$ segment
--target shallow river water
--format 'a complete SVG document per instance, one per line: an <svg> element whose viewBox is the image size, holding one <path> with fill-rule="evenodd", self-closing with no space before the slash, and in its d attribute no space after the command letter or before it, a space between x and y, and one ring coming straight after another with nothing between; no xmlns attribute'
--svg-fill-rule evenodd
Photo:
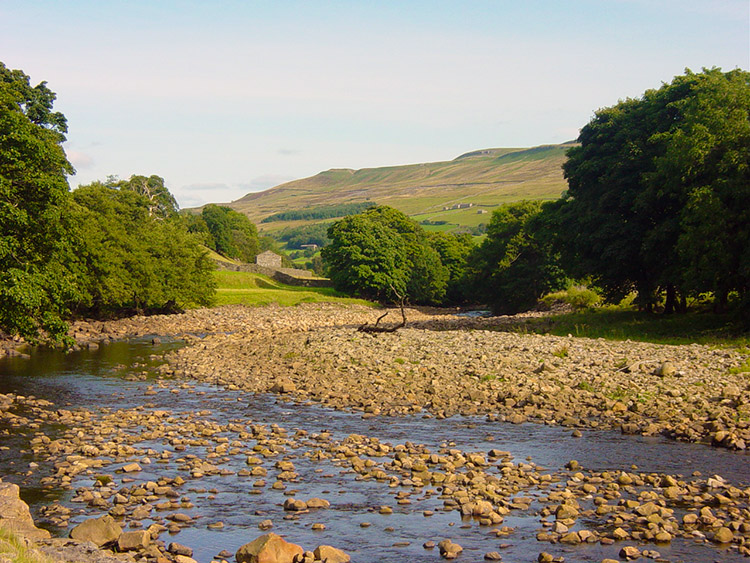
<svg viewBox="0 0 750 563"><path fill-rule="evenodd" d="M96 350L69 353L43 349L33 353L31 359L0 359L0 392L30 395L53 402L57 408L126 409L143 405L145 409L168 410L176 416L189 413L224 424L229 421L266 425L276 424L293 434L299 428L311 434L330 431L332 440L342 440L351 434L365 435L393 445L408 442L425 445L433 453L446 444L465 451L484 452L494 448L512 453L515 462L528 460L552 472L564 472L564 465L573 458L590 470L632 470L689 476L697 470L705 476L718 474L738 486L750 486L750 455L658 438L626 436L614 431L583 431L583 438L572 438L570 429L531 423L518 425L457 416L443 420L419 417L389 418L363 418L361 414L336 411L310 404L279 402L275 396L247 394L198 383L172 382L179 394L166 389L145 398L146 387L155 383L153 373L144 381L130 381L126 376L150 372L156 361L150 357L178 346L176 342L154 345L147 339L107 344ZM598 562L605 557L616 558L621 545L568 546L538 542L535 537L541 528L537 502L527 510L513 510L502 525L516 528L510 536L497 538L475 520L463 519L458 511L443 511L439 493L426 489L413 491L408 505L397 505L394 495L411 487L389 487L387 483L357 479L357 474L329 460L314 461L303 454L315 445L301 442L296 451L289 451L300 479L283 491L270 489L274 460L268 460L269 486L253 487L256 477L210 475L193 484L189 479L180 492L195 507L184 511L195 518L195 524L172 536L165 534L161 539L193 547L195 560L208 563L223 549L233 552L262 533L257 524L271 518L274 531L309 550L323 543L348 551L354 562L442 561L437 549L425 550L422 543L450 538L464 547L458 561L482 561L485 553L499 550L505 562L533 562L542 550L564 558L568 562ZM71 519L71 525L98 513L70 501L75 491L42 489L38 481L51 470L27 450L28 440L35 431L14 431L10 436L0 436L0 445L10 448L0 452L0 477L19 484L34 513L55 499L81 512ZM735 552L690 540L676 539L669 545L644 545L640 548L657 549L665 561L705 562L745 560ZM281 506L293 488L297 498L321 497L331 502L331 507L289 519ZM143 471L127 475L140 482L181 474L177 454L167 464L142 464ZM233 473L247 468L245 455L229 456L221 467ZM92 475L77 475L72 487L93 485ZM137 446L161 451L170 446L159 440ZM207 452L193 446L186 453L200 457ZM393 514L379 514L378 506L393 506ZM326 525L324 531L313 531L310 526L317 521ZM222 529L208 529L207 523L224 522ZM41 466L29 475L27 471L31 461ZM230 432L225 435L231 443L238 438ZM65 535L66 529L52 529L55 534ZM424 510L433 511L433 516L423 517ZM579 522L596 529L596 523ZM50 436L56 429L43 428Z"/></svg>

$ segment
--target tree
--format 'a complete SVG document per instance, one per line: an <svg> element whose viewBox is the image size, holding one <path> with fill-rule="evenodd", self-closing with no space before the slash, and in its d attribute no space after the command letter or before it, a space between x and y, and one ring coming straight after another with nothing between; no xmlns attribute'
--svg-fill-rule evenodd
<svg viewBox="0 0 750 563"><path fill-rule="evenodd" d="M438 232L428 233L428 241L431 247L437 251L442 264L448 269L448 277L445 300L450 303L462 303L471 298L466 289L466 270L468 258L475 247L472 237L467 233L456 235L452 233Z"/></svg>
<svg viewBox="0 0 750 563"><path fill-rule="evenodd" d="M259 252L260 244L256 226L244 215L228 207L211 204L204 207L201 215L212 237L210 247L219 253L227 257L241 260L247 262L251 262Z"/></svg>
<svg viewBox="0 0 750 563"><path fill-rule="evenodd" d="M385 301L391 301L401 296L408 298L417 303L439 304L444 297L449 275L448 269L442 264L439 253L429 245L427 236L422 227L399 211L386 206L378 206L336 222L329 228L328 235L332 243L320 251L334 285L339 290Z"/></svg>
<svg viewBox="0 0 750 563"><path fill-rule="evenodd" d="M641 98L625 100L612 107L599 110L579 135L580 146L569 149L564 171L570 187L565 198L555 209L559 248L576 276L590 275L614 299L636 289L641 305L651 309L662 290L666 292L665 312L676 309L678 293L714 290L720 300L731 290L745 292L750 280L741 267L747 246L747 218L748 133L750 72L737 70L726 73L713 69L697 74L688 71L657 90L648 90ZM713 218L716 212L727 215Z"/></svg>
<svg viewBox="0 0 750 563"><path fill-rule="evenodd" d="M409 274L406 250L397 232L366 214L359 214L350 216L336 222L329 228L328 235L332 242L320 252L325 263L328 274L337 290L347 293L383 301L394 300L398 295L405 295Z"/></svg>
<svg viewBox="0 0 750 563"><path fill-rule="evenodd" d="M63 114L52 111L55 94L49 90L44 82L32 88L28 76L19 70L10 70L0 62L0 329L12 334L19 334L34 341L42 330L54 338L61 338L68 328L64 321L71 301L76 299L77 291L63 258L69 251L69 239L62 213L68 194L67 174L74 172L62 148L67 126Z"/></svg>
<svg viewBox="0 0 750 563"><path fill-rule="evenodd" d="M85 289L86 299L77 303L77 311L98 316L121 315L125 313L164 312L178 310L186 306L210 304L213 300L215 284L212 274L213 266L196 238L189 234L182 221L175 217L169 219L152 215L152 200L134 190L116 188L97 182L88 186L83 186L74 191L70 214L75 220L77 238L79 242L78 278L80 286Z"/></svg>
<svg viewBox="0 0 750 563"><path fill-rule="evenodd" d="M504 205L494 211L487 230L487 237L470 258L472 284L476 297L489 305L495 314L514 314L532 308L543 294L562 288L565 283L565 276L552 249L550 243L537 234L536 220L544 207L541 201L521 201Z"/></svg>
<svg viewBox="0 0 750 563"><path fill-rule="evenodd" d="M173 217L177 214L179 207L174 197L165 185L164 179L156 175L152 175L148 177L140 175L133 175L127 180L119 180L116 178L109 178L105 184L109 187L128 191L132 191L144 197L148 202L148 208L149 216L159 219L164 219Z"/></svg>

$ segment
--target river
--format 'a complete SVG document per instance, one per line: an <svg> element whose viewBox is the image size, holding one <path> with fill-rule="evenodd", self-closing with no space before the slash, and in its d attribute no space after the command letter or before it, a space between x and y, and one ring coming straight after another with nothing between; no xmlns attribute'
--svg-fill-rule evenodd
<svg viewBox="0 0 750 563"><path fill-rule="evenodd" d="M169 342L153 344L148 338L69 353L47 349L35 350L30 359L8 358L0 360L0 392L33 396L53 402L56 408L168 410L175 417L197 415L210 422L242 421L258 425L279 425L291 435L299 429L311 436L326 431L335 442L353 434L374 437L387 444L421 443L434 453L444 447L486 452L494 448L510 452L516 462L529 460L551 472L560 472L572 458L589 470L631 470L634 463L638 472L676 474L689 478L696 471L706 476L718 474L737 486L750 487L750 456L744 453L674 442L662 438L625 436L613 431L584 431L582 438L571 437L571 429L528 423L519 425L458 416L443 420L421 417L385 418L331 410L316 405L281 402L275 396L249 394L197 383L171 382L146 397L146 389L154 387L159 356L181 344ZM286 449L301 478L285 491L254 485L255 477L237 477L236 472L247 468L245 455L226 455L221 464L227 475L206 475L180 492L197 524L161 538L191 546L199 563L209 562L223 549L231 552L260 535L258 523L268 518L274 522L273 531L308 549L320 544L334 545L350 554L354 562L440 561L437 549L424 549L423 542L448 538L464 546L459 561L482 561L485 553L500 550L504 561L533 562L542 550L565 557L565 561L597 562L606 557L615 558L619 546L549 544L535 540L541 529L536 498L526 510L513 510L501 525L516 528L511 535L497 538L475 520L462 518L458 511L444 511L437 490L390 486L373 480L362 480L350 469L331 460L313 460L308 454L316 446L311 440L299 439ZM0 473L4 480L18 483L36 516L42 507L56 500L76 511L70 525L100 513L73 501L75 488L94 484L92 474L77 474L70 489L43 487L39 481L53 470L30 451L28 444L39 428L17 429L0 435ZM704 562L745 560L735 552L702 542L677 538L669 544L641 546L657 550L666 561ZM299 490L297 498L323 497L332 507L291 518L281 506L293 487ZM177 455L162 463L144 464L141 472L127 475L138 482L184 473ZM170 448L163 439L138 444L157 453ZM393 496L400 490L411 491L410 504L397 504ZM205 446L191 445L188 454L203 458L209 451ZM63 429L44 425L40 429L51 437ZM393 506L393 514L379 514L378 506ZM229 444L240 439L237 433L225 432ZM326 524L324 531L311 530L314 522ZM64 535L68 529L51 527L54 534ZM220 520L224 527L220 529L206 527ZM579 522L596 529L596 522ZM265 462L271 474L274 461ZM31 462L40 465L29 472Z"/></svg>

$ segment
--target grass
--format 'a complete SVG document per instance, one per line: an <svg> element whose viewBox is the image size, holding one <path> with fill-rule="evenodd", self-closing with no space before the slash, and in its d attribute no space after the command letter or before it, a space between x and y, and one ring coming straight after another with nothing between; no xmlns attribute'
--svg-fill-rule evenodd
<svg viewBox="0 0 750 563"><path fill-rule="evenodd" d="M528 331L563 336L570 334L574 336L615 340L627 340L677 345L695 343L718 346L745 347L750 346L750 333L741 330L729 315L720 315L704 312L692 312L667 316L659 315L613 307L605 307L532 320L521 328Z"/></svg>
<svg viewBox="0 0 750 563"><path fill-rule="evenodd" d="M4 528L0 527L0 560L8 560L14 563L52 563L52 560L32 548L27 547L22 539L12 532Z"/></svg>
<svg viewBox="0 0 750 563"><path fill-rule="evenodd" d="M214 272L217 283L216 306L240 304L251 306L261 306L275 303L282 306L295 306L301 303L319 303L324 302L354 304L374 306L372 302L347 297L331 288L309 288L285 285L266 276L247 272L218 271Z"/></svg>

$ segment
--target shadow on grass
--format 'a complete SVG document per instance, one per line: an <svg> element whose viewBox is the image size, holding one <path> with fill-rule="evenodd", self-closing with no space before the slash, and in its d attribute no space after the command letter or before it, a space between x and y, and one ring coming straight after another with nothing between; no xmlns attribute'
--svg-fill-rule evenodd
<svg viewBox="0 0 750 563"><path fill-rule="evenodd" d="M690 312L683 314L665 315L629 310L604 308L531 319L512 328L514 330L565 336L569 335L592 338L602 338L614 340L628 340L678 345L696 343L709 345L750 347L750 333L744 330L733 315L702 312Z"/></svg>

